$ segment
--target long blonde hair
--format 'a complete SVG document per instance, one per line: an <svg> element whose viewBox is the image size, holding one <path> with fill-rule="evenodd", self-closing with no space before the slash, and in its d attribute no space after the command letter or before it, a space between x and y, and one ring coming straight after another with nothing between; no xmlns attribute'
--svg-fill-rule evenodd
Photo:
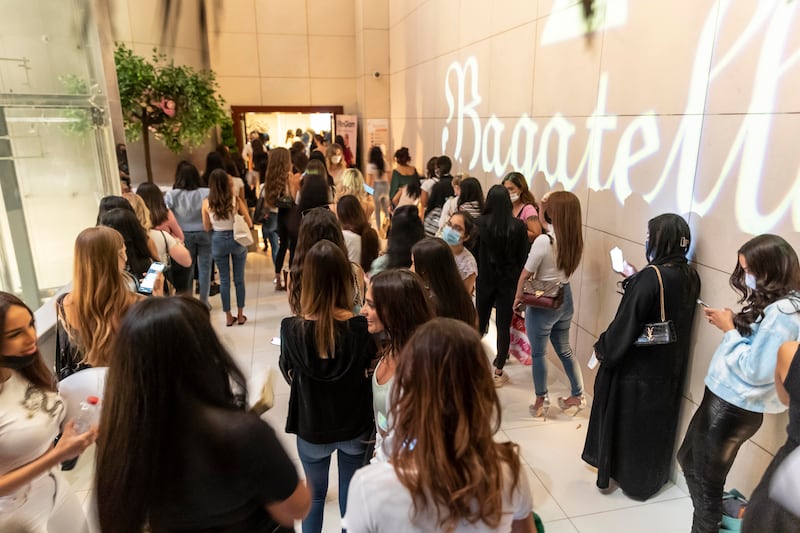
<svg viewBox="0 0 800 533"><path fill-rule="evenodd" d="M131 192L123 193L123 196L132 206L137 219L142 226L147 231L153 227L151 220L151 215L149 209L142 198L138 194Z"/></svg>
<svg viewBox="0 0 800 533"><path fill-rule="evenodd" d="M424 511L432 511L437 520L437 530L451 531L463 520L471 524L482 522L491 528L498 528L503 512L503 493L510 487L514 491L519 481L520 463L517 446L511 442L497 443L493 437L500 427L501 407L491 376L492 372L476 330L461 321L447 318L436 318L420 326L405 346L399 358L390 397L392 428L394 432L392 462L397 478L412 495L414 518Z"/></svg>
<svg viewBox="0 0 800 533"><path fill-rule="evenodd" d="M95 366L108 366L111 357L110 348L118 330L121 317L135 301L136 297L128 288L119 264L119 254L124 248L124 241L122 235L114 229L102 226L84 229L75 240L73 271L73 289L71 295L70 328L77 338L73 339L85 357L83 361Z"/></svg>

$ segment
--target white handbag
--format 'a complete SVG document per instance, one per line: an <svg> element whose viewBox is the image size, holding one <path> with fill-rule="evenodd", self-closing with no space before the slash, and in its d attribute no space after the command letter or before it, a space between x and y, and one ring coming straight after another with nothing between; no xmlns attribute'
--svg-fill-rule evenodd
<svg viewBox="0 0 800 533"><path fill-rule="evenodd" d="M254 241L250 228L242 215L235 213L234 216L234 224L233 226L234 238L236 242L245 247L252 245Z"/></svg>

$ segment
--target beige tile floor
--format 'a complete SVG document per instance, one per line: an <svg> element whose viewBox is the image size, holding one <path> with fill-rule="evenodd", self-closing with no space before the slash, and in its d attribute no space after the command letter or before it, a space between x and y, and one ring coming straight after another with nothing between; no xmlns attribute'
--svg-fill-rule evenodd
<svg viewBox="0 0 800 533"><path fill-rule="evenodd" d="M692 507L688 495L672 483L646 503L630 500L620 490L604 496L595 488L595 471L580 460L587 424L588 410L573 417L553 409L547 422L532 418L528 412L532 391L531 369L513 361L506 367L511 382L499 390L503 408L501 428L497 438L501 440L511 440L518 443L534 496L534 509L542 517L547 533L570 533L629 532L672 533L690 530ZM277 336L280 320L289 313L284 292L274 292L272 281L273 273L270 259L263 253L250 253L246 272L247 290L246 316L250 317L246 325L226 328L219 297L212 298L212 321L221 337L245 372L250 374L271 366L277 370L279 348L271 343L272 338ZM276 429L286 449L296 462L298 471L302 470L296 451L294 436L283 432L287 410L289 388L277 374L275 407L264 415L264 419ZM87 509L91 504L93 449L89 449L68 477ZM324 532L340 532L336 474L332 471L326 507ZM552 398L569 393L561 372L553 366L550 372ZM495 341L491 331L485 342L488 351Z"/></svg>

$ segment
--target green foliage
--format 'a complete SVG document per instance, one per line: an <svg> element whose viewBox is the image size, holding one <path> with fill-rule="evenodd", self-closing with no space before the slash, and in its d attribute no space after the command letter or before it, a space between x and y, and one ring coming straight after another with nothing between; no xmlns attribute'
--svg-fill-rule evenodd
<svg viewBox="0 0 800 533"><path fill-rule="evenodd" d="M85 140L85 135L92 129L91 114L87 109L75 108L70 108L61 112L61 116L68 121L61 126L63 131L71 135L79 137ZM85 79L73 74L67 74L58 78L65 90L66 94L73 95L89 95L89 84Z"/></svg>
<svg viewBox="0 0 800 533"><path fill-rule="evenodd" d="M229 121L223 99L217 95L217 85L214 72L208 71L199 71L187 66L178 66L154 49L151 62L139 56L122 44L118 44L115 53L115 59L120 97L127 141L135 141L142 137L142 132L146 128L171 151L178 153L184 149L200 145L210 134L211 128Z"/></svg>

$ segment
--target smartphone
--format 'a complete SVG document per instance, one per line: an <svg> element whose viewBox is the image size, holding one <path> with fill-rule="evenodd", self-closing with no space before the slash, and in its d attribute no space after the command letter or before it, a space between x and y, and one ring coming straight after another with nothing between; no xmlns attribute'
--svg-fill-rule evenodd
<svg viewBox="0 0 800 533"><path fill-rule="evenodd" d="M696 300L697 304L698 304L705 308L710 308L710 306L702 300L699 298Z"/></svg>
<svg viewBox="0 0 800 533"><path fill-rule="evenodd" d="M365 184L364 187L365 190L368 194L373 195L374 193L374 188L370 186Z"/></svg>
<svg viewBox="0 0 800 533"><path fill-rule="evenodd" d="M615 247L609 251L610 256L613 270L619 273L623 273L625 261L624 261L622 252L620 248Z"/></svg>
<svg viewBox="0 0 800 533"><path fill-rule="evenodd" d="M151 294L158 274L163 272L165 265L159 262L153 262L140 285L139 292L147 294Z"/></svg>

